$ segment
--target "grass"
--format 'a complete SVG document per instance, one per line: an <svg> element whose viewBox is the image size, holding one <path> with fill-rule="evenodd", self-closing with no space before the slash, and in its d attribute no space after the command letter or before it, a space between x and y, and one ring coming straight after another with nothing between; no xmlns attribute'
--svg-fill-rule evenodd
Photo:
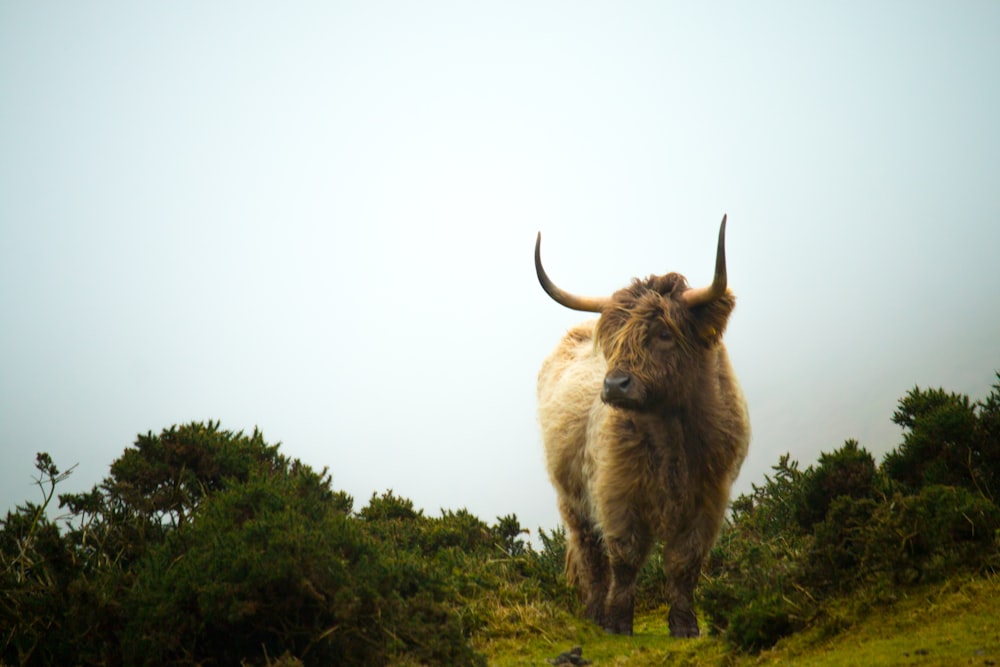
<svg viewBox="0 0 1000 667"><path fill-rule="evenodd" d="M942 585L924 587L912 590L894 604L874 609L843 632L824 640L822 628L816 628L787 639L753 664L784 664L792 661L827 667L854 665L1000 665L1000 576L985 578L954 577Z"/></svg>
<svg viewBox="0 0 1000 667"><path fill-rule="evenodd" d="M637 615L634 637L607 636L593 625L566 615L550 612L545 620L532 613L533 630L506 636L500 630L476 648L486 653L491 666L549 665L547 660L576 645L583 646L583 657L598 667L616 665L677 665L739 667L755 665L814 665L818 667L844 667L858 665L1000 665L1000 576L974 578L965 576L952 578L943 584L909 589L893 603L872 608L848 599L826 611L826 621L782 641L774 648L754 656L734 652L719 636L688 640L670 639L666 624L666 609Z"/></svg>

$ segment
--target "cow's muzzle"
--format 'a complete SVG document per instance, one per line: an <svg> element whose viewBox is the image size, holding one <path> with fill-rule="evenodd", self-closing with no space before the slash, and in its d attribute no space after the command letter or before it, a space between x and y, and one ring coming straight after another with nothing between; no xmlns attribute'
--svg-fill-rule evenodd
<svg viewBox="0 0 1000 667"><path fill-rule="evenodd" d="M604 402L618 407L633 408L641 405L643 397L640 383L633 378L629 373L616 369L609 372L604 380L601 398Z"/></svg>

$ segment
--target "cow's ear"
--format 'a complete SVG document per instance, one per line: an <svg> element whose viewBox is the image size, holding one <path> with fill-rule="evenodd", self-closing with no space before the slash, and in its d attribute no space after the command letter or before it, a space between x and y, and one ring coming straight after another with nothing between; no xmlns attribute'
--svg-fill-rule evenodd
<svg viewBox="0 0 1000 667"><path fill-rule="evenodd" d="M696 336L701 343L710 346L720 341L728 323L729 318L735 305L735 297L732 293L727 291L724 295L706 304L696 306L691 308L691 312Z"/></svg>

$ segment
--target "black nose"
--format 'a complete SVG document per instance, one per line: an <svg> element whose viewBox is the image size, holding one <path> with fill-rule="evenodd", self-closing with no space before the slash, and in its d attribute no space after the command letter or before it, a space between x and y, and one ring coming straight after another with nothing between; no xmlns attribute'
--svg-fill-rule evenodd
<svg viewBox="0 0 1000 667"><path fill-rule="evenodd" d="M623 399L629 396L629 391L632 379L629 374L619 371L613 371L605 377L603 393L606 400Z"/></svg>

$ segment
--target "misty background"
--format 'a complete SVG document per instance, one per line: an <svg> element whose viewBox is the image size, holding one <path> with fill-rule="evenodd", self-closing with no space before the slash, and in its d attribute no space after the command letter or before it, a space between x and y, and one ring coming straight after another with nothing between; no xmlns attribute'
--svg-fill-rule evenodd
<svg viewBox="0 0 1000 667"><path fill-rule="evenodd" d="M32 485L34 453L47 450L62 469L80 464L61 492L90 489L138 434L196 420L218 419L230 430L260 430L286 454L323 469L362 506L375 491L393 490L430 514L464 507L487 521L512 512L531 530L560 523L544 467L535 409L536 370L567 328L587 316L555 305L538 287L531 262L535 233L543 231L545 268L560 287L583 294L610 294L634 277L677 270L696 285L711 282L718 223L726 212L729 280L738 302L725 339L749 402L754 438L736 492L749 490L786 451L805 466L853 437L879 458L901 440L890 418L900 397L917 383L984 397L1000 368L1000 4L993 2L529 3L363 2L2 3L0 19L0 511L41 496Z"/></svg>

